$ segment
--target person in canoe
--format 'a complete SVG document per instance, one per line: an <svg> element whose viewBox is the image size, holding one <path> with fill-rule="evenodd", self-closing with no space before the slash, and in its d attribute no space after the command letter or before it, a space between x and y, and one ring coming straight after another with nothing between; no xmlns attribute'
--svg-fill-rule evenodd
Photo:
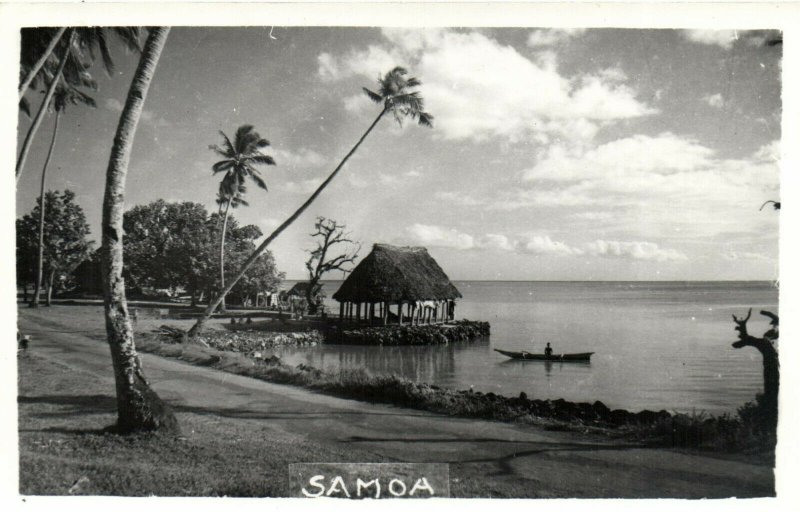
<svg viewBox="0 0 800 512"><path fill-rule="evenodd" d="M545 356L547 357L551 357L553 353L553 349L551 347L549 342L548 342L544 351Z"/></svg>

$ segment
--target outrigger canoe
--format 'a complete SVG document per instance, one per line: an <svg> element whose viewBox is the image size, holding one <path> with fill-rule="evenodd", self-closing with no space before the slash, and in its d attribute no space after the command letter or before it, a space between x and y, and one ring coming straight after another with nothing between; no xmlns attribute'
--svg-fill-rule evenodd
<svg viewBox="0 0 800 512"><path fill-rule="evenodd" d="M524 360L551 361L554 362L589 362L591 357L594 352L565 354L553 354L549 356L541 353L532 353L525 351L517 352L494 349L496 351L504 355L513 359Z"/></svg>

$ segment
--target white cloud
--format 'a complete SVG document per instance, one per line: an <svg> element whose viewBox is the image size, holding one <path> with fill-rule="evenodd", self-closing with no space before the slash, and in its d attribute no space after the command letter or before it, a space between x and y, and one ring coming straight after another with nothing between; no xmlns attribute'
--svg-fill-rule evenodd
<svg viewBox="0 0 800 512"><path fill-rule="evenodd" d="M459 193L451 191L439 191L435 193L435 197L440 200L455 204L466 206L475 206L483 203L479 200L466 194Z"/></svg>
<svg viewBox="0 0 800 512"><path fill-rule="evenodd" d="M712 95L707 95L702 98L704 102L705 102L710 106L716 108L722 108L725 103L723 97L720 93L717 93Z"/></svg>
<svg viewBox="0 0 800 512"><path fill-rule="evenodd" d="M170 126L170 123L163 118L148 110L142 110L140 117L140 121L145 124L157 128ZM104 103L105 108L113 112L122 112L125 105L115 98L107 98Z"/></svg>
<svg viewBox="0 0 800 512"><path fill-rule="evenodd" d="M650 242L626 242L597 240L585 245L585 250L588 254L606 257L625 258L641 260L672 261L676 261L687 260L686 255L678 251L670 249L662 249L657 244Z"/></svg>
<svg viewBox="0 0 800 512"><path fill-rule="evenodd" d="M454 229L448 229L432 225L414 224L406 229L406 234L415 242L426 246L437 247L442 247L465 250L475 248L475 241L472 236L462 233Z"/></svg>
<svg viewBox="0 0 800 512"><path fill-rule="evenodd" d="M290 193L298 193L305 194L313 192L322 183L322 179L307 179L305 180L284 182L281 186L281 189Z"/></svg>
<svg viewBox="0 0 800 512"><path fill-rule="evenodd" d="M579 256L664 261L687 261L686 255L674 249L664 249L651 242L634 242L598 240L577 246L571 246L561 241L554 240L548 235L534 235L513 239L501 234L488 234L478 237L454 229L432 225L414 224L406 229L406 234L412 243L430 247L440 247L461 250L495 250L525 254L552 256Z"/></svg>
<svg viewBox="0 0 800 512"><path fill-rule="evenodd" d="M686 38L693 42L709 45L716 45L726 49L730 49L735 41L738 37L737 32L733 30L709 30L702 29L698 30L684 30L683 33Z"/></svg>
<svg viewBox="0 0 800 512"><path fill-rule="evenodd" d="M112 111L119 112L123 111L124 105L120 101L115 98L107 98L104 104L106 108Z"/></svg>
<svg viewBox="0 0 800 512"><path fill-rule="evenodd" d="M310 149L302 148L297 151L285 149L273 149L269 151L276 161L276 164L282 167L288 167L292 168L299 167L319 167L328 162L322 155Z"/></svg>
<svg viewBox="0 0 800 512"><path fill-rule="evenodd" d="M526 241L519 244L521 252L529 254L552 255L577 255L583 253L579 249L573 248L560 241L554 241L548 236L533 236Z"/></svg>
<svg viewBox="0 0 800 512"><path fill-rule="evenodd" d="M426 101L426 109L436 116L436 135L449 139L467 139L480 140L491 137L501 137L514 142L528 135L532 136L587 139L593 137L601 125L656 113L653 109L636 99L636 91L623 83L625 76L621 69L611 68L592 75L564 77L557 71L554 55L548 59L532 60L505 45L478 32L459 32L448 30L387 29L383 31L387 45L371 46L336 59L327 54L320 55L320 76L329 78L359 75L372 79L396 65L405 65L423 81L422 91ZM351 97L345 100L346 109L357 110L369 102Z"/></svg>
<svg viewBox="0 0 800 512"><path fill-rule="evenodd" d="M537 47L550 46L564 42L585 32L584 28L559 28L555 29L536 29L530 33L527 42L528 47Z"/></svg>
<svg viewBox="0 0 800 512"><path fill-rule="evenodd" d="M719 159L714 151L693 140L668 133L654 137L638 135L609 142L590 150L575 150L556 145L548 149L535 166L522 173L528 187L491 199L502 209L549 206L591 206L597 210L613 207L626 207L627 214L618 216L617 228L639 233L646 237L663 236L670 233L683 237L703 237L728 232L759 232L773 225L776 220L753 214L762 201L778 196L779 176L777 161L779 150L777 140L760 148L747 159Z"/></svg>

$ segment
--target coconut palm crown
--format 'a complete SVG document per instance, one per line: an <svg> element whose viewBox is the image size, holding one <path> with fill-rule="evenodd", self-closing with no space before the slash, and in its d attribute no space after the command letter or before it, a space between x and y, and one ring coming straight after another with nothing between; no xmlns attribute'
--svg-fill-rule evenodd
<svg viewBox="0 0 800 512"><path fill-rule="evenodd" d="M414 77L405 78L408 72L405 68L398 66L378 79L379 88L377 93L365 87L362 89L373 102L384 105L384 111L391 111L398 124L402 125L402 120L407 117L416 120L420 126L432 127L433 116L424 111L424 101L419 92L409 89L421 86L421 81Z"/></svg>
<svg viewBox="0 0 800 512"><path fill-rule="evenodd" d="M272 157L261 152L262 148L267 147L271 144L257 133L252 125L243 125L237 129L233 142L223 131L219 131L223 139L223 146L221 147L215 144L208 147L224 159L212 165L213 174L225 172L225 176L220 184L220 192L229 199L238 194L239 187L249 178L264 190L269 190L255 165L276 165Z"/></svg>

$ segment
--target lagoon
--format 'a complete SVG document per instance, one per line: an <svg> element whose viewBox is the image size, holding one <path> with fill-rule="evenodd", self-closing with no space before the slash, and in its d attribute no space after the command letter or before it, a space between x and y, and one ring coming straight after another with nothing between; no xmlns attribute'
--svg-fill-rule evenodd
<svg viewBox="0 0 800 512"><path fill-rule="evenodd" d="M751 306L755 312L749 324L751 334L759 335L767 329L767 320L757 313L761 309L778 310L778 288L771 282L518 282L454 281L464 297L456 305L456 318L490 321L493 333L487 338L444 346L400 347L328 346L275 349L275 353L290 364L303 363L333 371L343 368L364 368L373 373L394 373L413 380L458 389L470 389L513 396L525 391L529 398L587 401L601 400L609 407L635 411L646 409L717 414L734 411L762 390L761 355L753 348L733 349L730 344L737 338L731 314L744 315ZM540 352L549 341L556 353L595 351L590 364L580 364L513 361L493 351L494 348ZM323 288L329 298L342 281L326 281ZM332 311L338 311L334 301L327 299Z"/></svg>

